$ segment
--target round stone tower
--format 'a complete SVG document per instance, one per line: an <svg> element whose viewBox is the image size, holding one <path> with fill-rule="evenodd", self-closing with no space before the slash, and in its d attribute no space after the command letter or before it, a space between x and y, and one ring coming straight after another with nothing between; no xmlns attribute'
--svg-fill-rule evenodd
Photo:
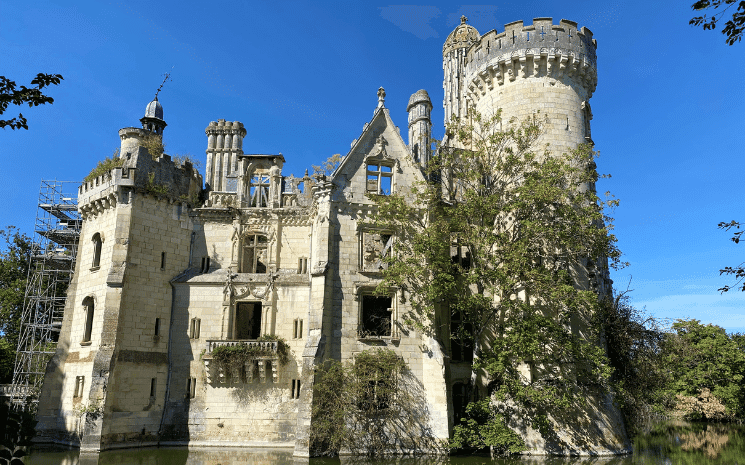
<svg viewBox="0 0 745 465"><path fill-rule="evenodd" d="M408 140L410 149L415 161L420 163L426 165L430 157L431 126L431 115L432 105L428 94L424 88L411 95L407 106L408 118Z"/></svg>
<svg viewBox="0 0 745 465"><path fill-rule="evenodd" d="M552 25L552 18L535 18L531 26L519 21L507 24L503 32L491 31L481 36L463 20L461 24L448 36L443 51L446 123L454 115L462 118L469 109L475 109L483 115L491 115L501 107L505 123L514 117L521 120L538 111L548 117L549 123L545 133L546 141L551 144L551 150L561 152L575 148L579 143L592 142L590 134L590 120L592 116L589 101L597 85L596 58L596 42L588 28L578 29L575 22L562 19L558 25Z"/></svg>

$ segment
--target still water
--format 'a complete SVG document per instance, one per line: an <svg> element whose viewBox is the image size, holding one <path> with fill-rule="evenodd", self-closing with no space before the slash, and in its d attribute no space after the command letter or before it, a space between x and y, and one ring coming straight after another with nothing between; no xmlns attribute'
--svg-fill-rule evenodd
<svg viewBox="0 0 745 465"><path fill-rule="evenodd" d="M604 458L548 458L526 457L510 459L492 459L482 456L458 456L439 458L393 459L371 461L352 458L330 459L311 459L308 465L633 465L745 465L745 426L710 424L671 424L659 426L634 441L634 454L629 456ZM103 452L97 455L80 455L77 451L51 452L34 451L25 460L26 464L41 465L193 465L301 465L308 464L307 460L294 461L291 450L255 450L212 448L198 449L173 448L133 449Z"/></svg>

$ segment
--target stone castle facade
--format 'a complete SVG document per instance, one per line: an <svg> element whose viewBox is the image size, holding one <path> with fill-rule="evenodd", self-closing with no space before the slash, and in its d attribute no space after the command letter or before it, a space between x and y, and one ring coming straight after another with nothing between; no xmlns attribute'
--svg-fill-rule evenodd
<svg viewBox="0 0 745 465"><path fill-rule="evenodd" d="M57 353L48 366L38 412L40 439L73 444L87 450L154 444L224 445L293 447L297 456L307 455L315 367L329 359L346 360L371 347L388 347L404 359L421 387L422 409L415 438L448 439L455 417L462 413L471 365L450 341L446 323L441 334L423 334L402 325L409 306L400 290L383 297L372 294L380 279L381 258L390 253L394 237L370 226L368 219L374 207L367 194L387 195L424 179L421 168L431 158L431 100L423 89L410 96L407 142L385 108L385 93L381 87L374 115L331 177L285 176L282 154L249 154L242 149L246 130L242 123L220 120L207 125L207 160L204 178L188 162L178 163L165 154L155 160L144 146L149 135L162 135L166 125L158 98L149 104L141 128L120 129L122 166L80 186L78 204L84 219L76 271L70 289ZM596 86L596 44L590 31L564 19L556 26L550 18L537 18L531 26L516 22L482 36L464 20L448 37L443 49L445 115L463 116L471 107L487 115L502 107L505 119L528 116L538 109L549 118L547 141L560 151L590 140L590 98ZM599 401L588 417L599 433L586 445L567 438L567 447L597 453L616 452L625 448L623 427L613 406ZM233 374L216 368L211 355L214 348L239 342L259 347L261 354ZM276 342L258 340L263 334L283 337L291 348L289 363L280 364ZM598 292L609 292L608 274L598 279ZM529 443L535 453L550 450L538 439Z"/></svg>

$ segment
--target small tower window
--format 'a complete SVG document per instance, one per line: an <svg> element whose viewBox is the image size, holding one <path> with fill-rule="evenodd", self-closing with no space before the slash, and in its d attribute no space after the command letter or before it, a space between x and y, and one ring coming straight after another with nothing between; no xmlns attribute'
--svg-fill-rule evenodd
<svg viewBox="0 0 745 465"><path fill-rule="evenodd" d="M83 302L83 306L85 310L85 324L84 333L81 343L90 343L92 335L92 331L94 312L94 301L92 297L86 297Z"/></svg>
<svg viewBox="0 0 745 465"><path fill-rule="evenodd" d="M93 252L92 269L98 269L100 266L100 262L102 246L102 239L100 233L95 233L92 239L93 245Z"/></svg>

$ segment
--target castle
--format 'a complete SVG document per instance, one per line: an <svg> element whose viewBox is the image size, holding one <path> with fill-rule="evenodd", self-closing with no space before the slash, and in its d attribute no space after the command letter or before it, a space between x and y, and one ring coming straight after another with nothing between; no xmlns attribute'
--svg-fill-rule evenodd
<svg viewBox="0 0 745 465"><path fill-rule="evenodd" d="M367 194L387 195L424 179L421 167L431 158L431 100L424 89L412 94L408 104L408 139L404 140L385 106L385 92L381 87L373 116L331 177L284 176L282 154L244 154L245 129L242 123L220 120L207 125L207 160L204 178L187 162L177 163L166 154L154 159L144 145L150 135L162 136L166 125L158 97L148 104L141 128L121 128L121 166L80 185L78 203L83 220L76 272L69 291L57 353L48 366L38 409L40 439L73 444L86 451L153 444L223 445L293 447L297 456L307 456L315 367L330 359L346 360L371 347L387 347L404 359L422 389L423 406L414 439L448 439L456 415L461 415L471 363L454 356L446 324L442 334L424 334L401 326L410 305L397 289L382 297L373 293L380 279L380 258L389 253L393 236L370 226L367 220L375 206ZM464 116L471 107L486 115L502 107L505 119L526 117L539 109L548 119L547 140L555 150L567 150L590 140L590 99L596 86L596 43L590 31L564 19L554 26L550 17L507 24L504 31L481 34L464 20L448 37L443 48L445 116ZM584 439L567 438L565 443L585 453L614 453L626 448L622 422L611 403L598 402L587 418L592 430ZM231 374L215 366L211 352L239 341L255 348L256 357ZM261 335L276 335L288 341L290 361L281 364L277 342ZM548 446L536 438L528 442L533 453L546 452ZM608 272L598 278L599 293L610 291Z"/></svg>

